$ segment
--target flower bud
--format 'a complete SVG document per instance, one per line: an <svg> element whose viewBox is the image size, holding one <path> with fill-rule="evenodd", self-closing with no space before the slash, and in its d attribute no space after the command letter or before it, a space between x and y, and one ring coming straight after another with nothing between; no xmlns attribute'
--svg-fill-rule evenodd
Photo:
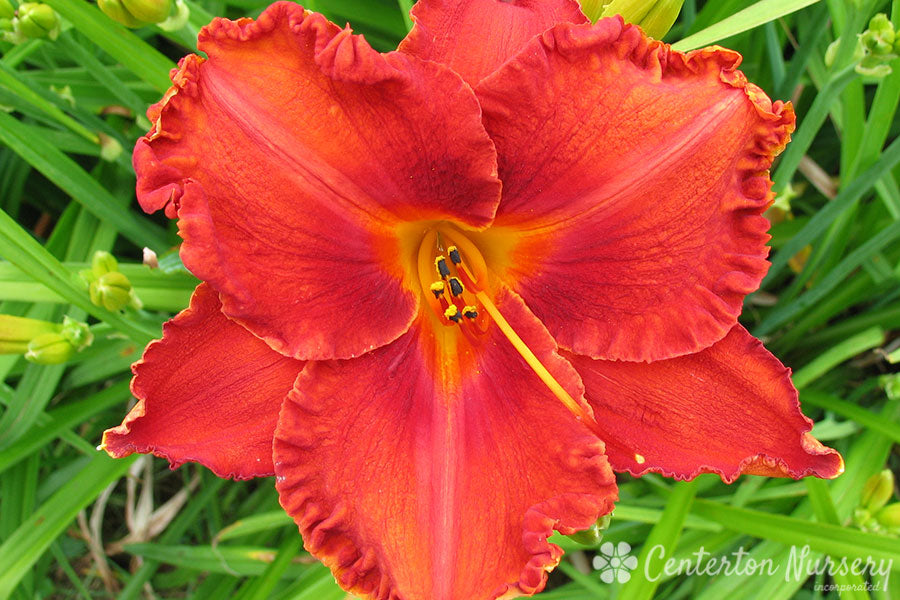
<svg viewBox="0 0 900 600"><path fill-rule="evenodd" d="M29 342L36 337L49 333L59 333L61 326L50 322L27 318L8 315L0 315L0 354L20 354L27 351Z"/></svg>
<svg viewBox="0 0 900 600"><path fill-rule="evenodd" d="M60 333L74 346L75 350L79 352L88 346L93 342L93 336L87 324L65 316Z"/></svg>
<svg viewBox="0 0 900 600"><path fill-rule="evenodd" d="M861 36L863 43L871 52L878 53L889 53L893 52L895 37L895 30L893 24L884 13L878 13L869 21L869 27Z"/></svg>
<svg viewBox="0 0 900 600"><path fill-rule="evenodd" d="M28 344L27 351L24 356L26 360L38 364L47 365L60 364L65 362L70 359L75 352L75 347L60 333L47 333L36 337Z"/></svg>
<svg viewBox="0 0 900 600"><path fill-rule="evenodd" d="M122 4L129 13L137 19L149 23L158 23L167 19L172 11L173 0L122 0Z"/></svg>
<svg viewBox="0 0 900 600"><path fill-rule="evenodd" d="M134 17L127 11L119 0L97 0L98 6L103 13L113 20L129 28L138 28L147 24L142 22Z"/></svg>
<svg viewBox="0 0 900 600"><path fill-rule="evenodd" d="M683 4L684 0L658 0L644 18L638 24L644 31L649 36L656 39L661 39L667 34L674 24L677 19Z"/></svg>
<svg viewBox="0 0 900 600"><path fill-rule="evenodd" d="M611 519L611 515L607 514L602 517L587 529L567 536L577 543L588 546L596 546L602 540L604 532L608 529Z"/></svg>
<svg viewBox="0 0 900 600"><path fill-rule="evenodd" d="M121 310L131 303L132 293L132 287L127 277L118 271L112 271L100 276L97 280L90 283L89 291L91 302L97 306L101 306L111 311Z"/></svg>
<svg viewBox="0 0 900 600"><path fill-rule="evenodd" d="M10 20L14 18L16 14L15 7L7 0L0 0L0 19Z"/></svg>
<svg viewBox="0 0 900 600"><path fill-rule="evenodd" d="M158 27L165 31L177 31L183 28L188 22L190 15L190 10L183 0L175 0L174 5L174 10L167 19L159 23Z"/></svg>
<svg viewBox="0 0 900 600"><path fill-rule="evenodd" d="M27 38L48 38L55 41L60 29L60 23L58 15L49 5L29 2L20 5L17 12L17 17L14 23L15 28L18 33Z"/></svg>
<svg viewBox="0 0 900 600"><path fill-rule="evenodd" d="M172 9L173 0L98 0L98 5L105 14L114 20L128 27L134 28L153 23L160 23L168 18Z"/></svg>
<svg viewBox="0 0 900 600"><path fill-rule="evenodd" d="M591 21L595 21L600 18L612 16L617 14L621 15L626 22L640 26L648 36L658 39L663 38L675 22L683 4L683 0L581 0L582 10Z"/></svg>
<svg viewBox="0 0 900 600"><path fill-rule="evenodd" d="M98 251L93 254L91 270L95 278L98 278L110 272L118 272L119 269L117 260L108 252L104 251Z"/></svg>
<svg viewBox="0 0 900 600"><path fill-rule="evenodd" d="M894 503L884 507L876 514L875 518L881 525L890 530L895 530L900 528L900 503Z"/></svg>
<svg viewBox="0 0 900 600"><path fill-rule="evenodd" d="M864 531L869 531L880 528L877 522L874 521L870 512L866 509L858 507L854 509L852 520L855 525Z"/></svg>
<svg viewBox="0 0 900 600"><path fill-rule="evenodd" d="M873 513L879 511L893 497L894 491L894 478L893 474L888 468L868 478L864 486L860 506Z"/></svg>
<svg viewBox="0 0 900 600"><path fill-rule="evenodd" d="M98 133L98 137L100 148L100 157L107 162L115 162L122 153L123 149L121 144L116 139L101 132Z"/></svg>

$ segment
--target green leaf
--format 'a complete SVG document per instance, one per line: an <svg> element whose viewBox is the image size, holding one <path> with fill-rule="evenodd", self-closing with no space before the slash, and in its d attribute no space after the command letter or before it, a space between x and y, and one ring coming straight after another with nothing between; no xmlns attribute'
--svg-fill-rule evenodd
<svg viewBox="0 0 900 600"><path fill-rule="evenodd" d="M4 212L0 210L0 255L25 272L29 273L37 280L79 308L114 327L138 343L145 344L160 335L158 330L106 310L91 303L84 285L76 280L55 257L50 254L12 219Z"/></svg>
<svg viewBox="0 0 900 600"><path fill-rule="evenodd" d="M175 67L174 63L127 29L110 19L93 4L79 0L45 0L47 4L68 20L81 32L115 59L128 68L136 75L154 87L160 92L165 92L170 86L169 72Z"/></svg>
<svg viewBox="0 0 900 600"><path fill-rule="evenodd" d="M884 341L885 333L880 327L872 327L828 349L802 368L796 371L792 378L794 384L798 389L802 389L835 366L856 355L876 347Z"/></svg>
<svg viewBox="0 0 900 600"><path fill-rule="evenodd" d="M83 469L58 490L23 523L0 547L0 600L8 599L18 583L53 542L65 529L80 511L98 496L101 491L124 474L133 462L132 458L114 460L98 452Z"/></svg>
<svg viewBox="0 0 900 600"><path fill-rule="evenodd" d="M732 507L706 500L696 499L692 511L698 515L721 524L728 529L756 537L775 541L800 548L808 545L811 550L842 557L866 559L871 556L874 560L893 561L892 570L900 570L900 539L860 531L826 523L816 523L796 518L754 510Z"/></svg>
<svg viewBox="0 0 900 600"><path fill-rule="evenodd" d="M264 573L269 565L275 560L276 552L270 548L254 546L200 546L166 545L150 543L126 545L125 550L133 554L164 563L194 570L245 576L260 575ZM286 577L297 577L309 567L295 561L282 574Z"/></svg>
<svg viewBox="0 0 900 600"><path fill-rule="evenodd" d="M145 218L139 217L124 207L120 201L76 163L45 140L31 134L21 122L0 110L0 141L8 146L99 219L110 224L138 246L147 246L159 251L168 247L168 236L164 230Z"/></svg>
<svg viewBox="0 0 900 600"><path fill-rule="evenodd" d="M680 51L685 51L709 45L724 39L754 28L814 4L820 0L762 0L755 4L725 19L674 44L673 48Z"/></svg>
<svg viewBox="0 0 900 600"><path fill-rule="evenodd" d="M676 483L673 489L659 522L654 526L644 543L637 562L638 566L631 574L631 578L624 585L619 596L620 600L651 600L659 584L659 578L662 574L661 565L650 560L654 555L671 556L674 552L697 491L699 478L692 481Z"/></svg>

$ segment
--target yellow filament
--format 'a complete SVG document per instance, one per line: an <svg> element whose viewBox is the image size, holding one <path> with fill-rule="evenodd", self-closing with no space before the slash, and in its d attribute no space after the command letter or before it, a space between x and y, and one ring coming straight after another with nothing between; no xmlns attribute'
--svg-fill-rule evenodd
<svg viewBox="0 0 900 600"><path fill-rule="evenodd" d="M478 291L476 296L504 334L535 373L555 396L580 420L593 431L597 428L595 421L561 385L530 349L499 311L484 291Z"/></svg>
<svg viewBox="0 0 900 600"><path fill-rule="evenodd" d="M431 291L431 287L429 282L433 282L432 269L432 261L433 253L436 248L437 240L437 234L434 230L430 230L426 234L421 243L418 251L417 262L417 269L421 287L425 297L431 308L438 315L442 314L443 310L439 302Z"/></svg>

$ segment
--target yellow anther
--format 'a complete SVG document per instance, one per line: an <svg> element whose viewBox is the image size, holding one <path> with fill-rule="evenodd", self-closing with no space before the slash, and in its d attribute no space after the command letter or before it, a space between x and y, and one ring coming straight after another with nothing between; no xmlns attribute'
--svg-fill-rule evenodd
<svg viewBox="0 0 900 600"><path fill-rule="evenodd" d="M460 296L464 291L464 287L462 283L459 279L455 277L451 277L449 280L450 291L453 296Z"/></svg>
<svg viewBox="0 0 900 600"><path fill-rule="evenodd" d="M443 281L438 281L430 284L430 290L436 298L440 298L443 294L445 290L445 285Z"/></svg>
<svg viewBox="0 0 900 600"><path fill-rule="evenodd" d="M450 271L445 259L442 255L435 258L435 267L439 276L443 279L450 275Z"/></svg>
<svg viewBox="0 0 900 600"><path fill-rule="evenodd" d="M462 311L463 315L468 318L473 319L477 318L478 314L476 306L466 305Z"/></svg>
<svg viewBox="0 0 900 600"><path fill-rule="evenodd" d="M461 316L458 308L454 305L450 305L444 312L444 316L448 319L454 322L459 322Z"/></svg>
<svg viewBox="0 0 900 600"><path fill-rule="evenodd" d="M455 246L450 246L447 250L450 259L453 263L457 265L461 264L462 260L458 248Z"/></svg>

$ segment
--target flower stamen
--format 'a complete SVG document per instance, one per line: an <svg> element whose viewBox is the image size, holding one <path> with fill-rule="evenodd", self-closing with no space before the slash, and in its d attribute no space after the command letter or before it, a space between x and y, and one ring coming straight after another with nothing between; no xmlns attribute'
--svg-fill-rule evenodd
<svg viewBox="0 0 900 600"><path fill-rule="evenodd" d="M418 256L418 269L421 285L426 298L441 323L448 326L458 326L462 334L472 343L477 343L477 337L487 333L489 320L493 320L500 330L543 383L575 417L596 436L608 443L612 438L601 428L587 408L573 398L515 331L493 302L487 291L487 266L478 248L461 233L445 225L427 232L421 243ZM629 449L625 449L640 465L644 458ZM441 278L433 282L434 272ZM479 311L479 304L484 307L485 312Z"/></svg>
<svg viewBox="0 0 900 600"><path fill-rule="evenodd" d="M442 279L446 279L450 274L450 270L447 264L444 256L438 256L435 260L435 266L437 271L439 275Z"/></svg>
<svg viewBox="0 0 900 600"><path fill-rule="evenodd" d="M440 322L448 326L459 325L468 338L474 341L474 334L482 335L487 332L486 324L478 309L477 301L472 294L481 288L486 279L486 265L477 248L460 234L444 226L427 232L420 245L418 256L418 271L421 285L427 301ZM471 260L475 267L473 271L481 275L475 275L464 260ZM434 281L435 272L439 279ZM435 271L429 270L432 264Z"/></svg>
<svg viewBox="0 0 900 600"><path fill-rule="evenodd" d="M556 379L516 332L484 291L478 291L475 295L505 336L524 359L528 365L547 387L577 419L599 438L605 442L611 439L600 427L592 415L583 408Z"/></svg>
<svg viewBox="0 0 900 600"><path fill-rule="evenodd" d="M456 305L450 305L444 312L444 317L451 321L455 323L461 323L462 315Z"/></svg>
<svg viewBox="0 0 900 600"><path fill-rule="evenodd" d="M450 277L448 281L450 288L451 294L454 296L461 296L465 289L461 281L456 277Z"/></svg>

